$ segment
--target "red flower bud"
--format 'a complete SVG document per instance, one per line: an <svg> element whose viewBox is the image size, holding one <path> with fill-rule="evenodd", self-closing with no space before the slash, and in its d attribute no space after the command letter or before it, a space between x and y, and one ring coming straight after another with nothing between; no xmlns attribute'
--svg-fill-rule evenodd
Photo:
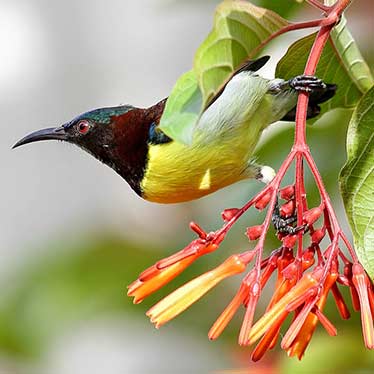
<svg viewBox="0 0 374 374"><path fill-rule="evenodd" d="M344 275L340 274L337 279L337 283L338 282L343 285L349 287L351 286L351 283L349 279Z"/></svg>
<svg viewBox="0 0 374 374"><path fill-rule="evenodd" d="M313 248L309 248L303 253L302 258L302 270L304 271L313 265L315 261L315 251Z"/></svg>
<svg viewBox="0 0 374 374"><path fill-rule="evenodd" d="M312 243L317 244L319 244L321 242L325 235L326 230L324 229L326 228L321 228L323 229L319 229L315 230L311 237Z"/></svg>
<svg viewBox="0 0 374 374"><path fill-rule="evenodd" d="M298 236L296 235L286 235L282 240L284 247L289 248L293 248L297 240Z"/></svg>
<svg viewBox="0 0 374 374"><path fill-rule="evenodd" d="M280 213L282 217L290 217L294 215L295 209L295 201L293 200L289 200L287 203L283 204L280 208Z"/></svg>
<svg viewBox="0 0 374 374"><path fill-rule="evenodd" d="M272 192L268 192L257 201L256 200L255 207L255 208L259 210L263 210L268 204L270 201L272 196Z"/></svg>
<svg viewBox="0 0 374 374"><path fill-rule="evenodd" d="M190 229L196 233L201 239L205 239L207 235L207 234L198 224L194 222L190 222Z"/></svg>
<svg viewBox="0 0 374 374"><path fill-rule="evenodd" d="M260 236L263 231L263 226L261 225L256 225L258 226L254 226L247 228L246 233L247 237L252 241L253 240L257 240Z"/></svg>
<svg viewBox="0 0 374 374"><path fill-rule="evenodd" d="M289 185L280 190L280 197L285 200L289 200L293 199L295 191L294 185Z"/></svg>
<svg viewBox="0 0 374 374"><path fill-rule="evenodd" d="M236 208L229 208L231 209L226 209L221 213L222 219L226 222L230 221L238 212L240 210Z"/></svg>
<svg viewBox="0 0 374 374"><path fill-rule="evenodd" d="M317 221L319 219L323 212L324 207L322 203L319 207L316 207L311 209L307 211L303 214L303 220L306 224L310 225Z"/></svg>

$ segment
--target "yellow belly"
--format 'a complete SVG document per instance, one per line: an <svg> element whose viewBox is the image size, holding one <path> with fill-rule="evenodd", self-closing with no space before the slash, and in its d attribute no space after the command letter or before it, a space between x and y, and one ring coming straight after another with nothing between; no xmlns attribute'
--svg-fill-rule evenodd
<svg viewBox="0 0 374 374"><path fill-rule="evenodd" d="M187 146L175 141L168 143L149 146L148 165L141 185L143 197L148 200L161 203L175 203L196 199L243 179L257 177L260 168L251 161L254 150L263 129L275 121L281 118L296 105L297 95L292 91L287 91L282 95L274 95L269 92L269 81L251 73L236 76L229 82L221 95L202 115L196 126L192 145Z"/></svg>
<svg viewBox="0 0 374 374"><path fill-rule="evenodd" d="M236 132L236 134L214 138L211 142L205 143L198 137L190 147L174 141L170 143L150 146L148 157L148 166L142 184L143 197L147 200L160 203L174 203L188 201L202 197L224 187L246 178L255 177L256 170L250 162L253 150L257 142L258 136L249 135L248 133ZM250 129L256 131L258 129Z"/></svg>

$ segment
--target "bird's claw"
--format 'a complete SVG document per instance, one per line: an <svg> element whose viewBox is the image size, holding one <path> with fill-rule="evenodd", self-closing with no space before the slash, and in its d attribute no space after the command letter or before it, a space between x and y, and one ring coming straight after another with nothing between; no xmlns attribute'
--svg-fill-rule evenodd
<svg viewBox="0 0 374 374"><path fill-rule="evenodd" d="M278 234L279 233L290 235L294 235L302 231L303 231L304 234L308 229L307 225L305 224L298 226L293 226L293 225L297 220L297 216L295 215L285 218L281 216L279 208L278 198L277 198L272 216L272 222L274 227Z"/></svg>
<svg viewBox="0 0 374 374"><path fill-rule="evenodd" d="M315 76L305 75L299 75L289 80L289 86L297 91L312 93L310 92L325 90L327 86L326 85L322 80Z"/></svg>

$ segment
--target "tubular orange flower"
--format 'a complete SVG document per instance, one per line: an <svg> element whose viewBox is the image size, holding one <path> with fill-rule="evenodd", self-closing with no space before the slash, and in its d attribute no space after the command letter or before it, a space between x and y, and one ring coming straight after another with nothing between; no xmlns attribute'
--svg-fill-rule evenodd
<svg viewBox="0 0 374 374"><path fill-rule="evenodd" d="M301 295L306 291L312 287L318 285L318 282L322 274L322 269L317 269L312 272L303 275L303 276L297 284L276 303L273 306L270 310L266 312L254 326L253 326L249 336L249 344L251 344L258 340L266 331L268 327L274 324L288 314L287 305L291 303L295 298Z"/></svg>
<svg viewBox="0 0 374 374"><path fill-rule="evenodd" d="M281 341L281 347L286 350L291 346L304 324L317 299L317 291L315 288L310 294L307 300L300 299L299 306L304 304L301 311L297 312L296 317ZM296 309L296 304L295 307ZM304 302L305 301L305 305Z"/></svg>
<svg viewBox="0 0 374 374"><path fill-rule="evenodd" d="M318 313L311 311L307 316L304 323L300 329L296 337L292 343L288 347L287 352L289 356L296 356L301 359L308 345L317 326L319 318ZM319 298L315 305L316 310L322 311L326 303L327 297L329 291L335 283L338 276L336 265L334 262L334 268L331 273L329 273L324 284L323 289ZM320 313L320 317L323 318L321 315Z"/></svg>
<svg viewBox="0 0 374 374"><path fill-rule="evenodd" d="M353 284L352 279L352 263L349 263L344 266L344 276L346 277L348 281L348 285L350 289L351 298L352 302L353 309L356 311L360 311L360 303L358 294L356 289Z"/></svg>
<svg viewBox="0 0 374 374"><path fill-rule="evenodd" d="M263 288L268 278L267 269L275 259L278 270L278 275L274 293L267 307L266 312L268 312L272 307L275 304L296 284L297 279L296 274L292 274L288 269L284 274L284 270L293 263L294 257L291 249L286 248L282 248L282 252L277 252L269 258L269 262L262 275L261 280L262 286ZM281 325L287 317L288 313L284 313L275 323L268 327L268 329L254 350L251 357L253 361L258 361L265 353L268 349L272 349L275 345L279 335Z"/></svg>
<svg viewBox="0 0 374 374"><path fill-rule="evenodd" d="M238 274L244 271L247 265L236 255L232 255L222 264L216 268L196 278L179 288L152 307L147 313L151 320L157 328L164 324L175 317L186 309L221 281L230 276Z"/></svg>
<svg viewBox="0 0 374 374"><path fill-rule="evenodd" d="M281 253L278 250L270 256L264 269L261 275L261 280L260 278L261 285L261 289L265 286L267 282L273 273L277 268L277 264Z"/></svg>
<svg viewBox="0 0 374 374"><path fill-rule="evenodd" d="M288 315L285 313L282 317L278 319L275 323L271 325L253 351L251 357L252 361L257 361L261 359L268 349L271 349L275 344L280 331L281 326Z"/></svg>
<svg viewBox="0 0 374 374"><path fill-rule="evenodd" d="M368 294L368 289L370 285L368 278L363 268L359 263L355 263L352 268L352 281L357 291L359 298L361 312L361 316L362 326L365 344L368 349L374 349L374 338L373 317L371 311Z"/></svg>
<svg viewBox="0 0 374 374"><path fill-rule="evenodd" d="M330 336L336 336L337 334L337 330L333 324L329 320L322 312L318 307L314 307L312 311L318 318L318 319Z"/></svg>
<svg viewBox="0 0 374 374"><path fill-rule="evenodd" d="M271 199L273 191L271 190L270 190L259 199L255 202L255 208L259 210L263 210L269 203Z"/></svg>
<svg viewBox="0 0 374 374"><path fill-rule="evenodd" d="M261 290L261 286L259 282L254 281L249 288L249 294L248 301L246 307L246 311L240 332L238 341L240 345L247 345L249 338L249 333L251 329L255 310L260 294Z"/></svg>
<svg viewBox="0 0 374 374"><path fill-rule="evenodd" d="M198 258L206 254L214 251L218 248L220 243L224 239L217 235L213 235L209 238L207 234L196 224L192 222L190 225L191 229L197 233L200 237L192 242L185 248L173 255L159 261L154 265L143 271L140 275L138 279L128 286L128 296L134 297L134 303L136 304L141 302L148 296L164 286L181 273Z"/></svg>
<svg viewBox="0 0 374 374"><path fill-rule="evenodd" d="M368 296L371 309L371 312L374 319L374 294L372 285L369 284L368 287Z"/></svg>
<svg viewBox="0 0 374 374"><path fill-rule="evenodd" d="M343 319L349 319L350 317L350 313L347 306L339 289L336 283L332 286L331 290L335 300L336 305L340 314Z"/></svg>
<svg viewBox="0 0 374 374"><path fill-rule="evenodd" d="M150 277L143 281L138 279L128 286L128 291L127 296L134 297L133 301L135 305L136 304L142 302L145 298L159 289L169 282L187 268L190 264L196 260L196 256L191 256L174 264L163 270L159 270L155 267L149 268L154 270Z"/></svg>
<svg viewBox="0 0 374 374"><path fill-rule="evenodd" d="M239 210L238 208L228 208L230 209L225 209L221 214L222 219L226 222L230 221L233 217L238 214Z"/></svg>
<svg viewBox="0 0 374 374"><path fill-rule="evenodd" d="M248 284L242 283L236 295L215 322L211 328L208 334L209 339L213 340L217 339L226 327L233 317L239 307L243 304L245 299L248 295L248 288L249 290Z"/></svg>
<svg viewBox="0 0 374 374"><path fill-rule="evenodd" d="M284 270L294 261L294 257L291 249L283 248L283 252L277 259L277 264L278 274L275 286L275 291L272 297L266 310L267 311L279 300L296 284L296 277L288 273L289 272L284 273Z"/></svg>

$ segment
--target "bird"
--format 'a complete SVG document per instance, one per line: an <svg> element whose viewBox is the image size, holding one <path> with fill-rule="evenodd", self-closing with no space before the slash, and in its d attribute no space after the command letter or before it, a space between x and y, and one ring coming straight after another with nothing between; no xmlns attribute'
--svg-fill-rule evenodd
<svg viewBox="0 0 374 374"><path fill-rule="evenodd" d="M18 141L13 148L34 142L45 140L59 140L77 145L111 168L121 176L139 196L148 201L165 204L186 202L200 198L239 181L247 179L255 179L269 184L275 174L271 167L258 164L253 154L262 132L271 124L278 121L295 121L298 92L309 92L308 119L317 116L321 109L319 105L333 97L338 87L334 84L327 84L317 77L301 75L288 80L279 78L267 79L257 73L269 60L270 56L263 56L254 60L248 60L234 72L204 110L195 127L191 144L184 144L171 138L159 128L160 120L165 108L166 98L147 108L139 108L129 105L101 108L81 114L60 126L35 131Z"/></svg>

